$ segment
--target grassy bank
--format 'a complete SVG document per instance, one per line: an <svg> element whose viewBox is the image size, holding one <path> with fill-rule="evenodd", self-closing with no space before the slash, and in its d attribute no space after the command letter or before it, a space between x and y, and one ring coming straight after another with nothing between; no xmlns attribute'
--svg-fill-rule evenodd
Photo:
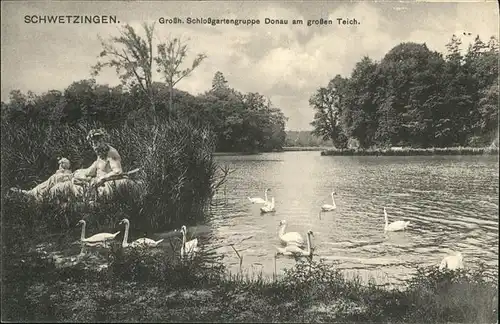
<svg viewBox="0 0 500 324"><path fill-rule="evenodd" d="M373 284L362 285L359 280L347 280L334 266L319 262L300 261L280 278L270 279L260 276L248 277L227 275L217 260L207 258L208 252L204 251L193 260L184 262L172 255L139 251L124 253L118 249L111 251L107 269L99 271L81 266L58 268L51 261L32 254L22 262L8 268L5 280L2 321L16 321L127 322L143 321L152 322L184 322L189 321L212 322L396 322L441 323L445 322L476 323L493 323L497 320L498 302L498 292L496 284L485 280L480 270L475 271L441 272L434 268L420 269L404 288L392 290L377 287Z"/></svg>
<svg viewBox="0 0 500 324"><path fill-rule="evenodd" d="M358 149L329 149L321 152L321 156L408 156L431 155L498 155L498 148L491 148L487 147L483 148L467 147L453 147L451 148L400 148L378 149L368 149L364 150Z"/></svg>

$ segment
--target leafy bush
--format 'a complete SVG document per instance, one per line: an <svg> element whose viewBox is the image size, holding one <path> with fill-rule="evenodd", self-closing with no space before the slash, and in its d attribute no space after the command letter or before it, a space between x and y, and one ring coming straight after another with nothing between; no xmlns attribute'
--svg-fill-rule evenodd
<svg viewBox="0 0 500 324"><path fill-rule="evenodd" d="M127 249L118 248L112 250L109 257L110 262L107 271L110 277L114 280L122 280L128 282L147 282L170 287L190 287L194 286L199 287L210 284L220 279L224 273L225 268L221 262L221 257L202 249L193 257L189 258L181 259L179 254L180 248L180 244L172 243L172 249L163 248L159 249L127 248Z"/></svg>
<svg viewBox="0 0 500 324"><path fill-rule="evenodd" d="M407 282L406 296L411 307L406 315L408 319L424 319L429 323L444 322L491 323L497 319L498 313L498 287L496 283L485 276L485 267L480 263L478 268L473 270L462 269L456 270L439 270L437 266L417 269L417 274Z"/></svg>

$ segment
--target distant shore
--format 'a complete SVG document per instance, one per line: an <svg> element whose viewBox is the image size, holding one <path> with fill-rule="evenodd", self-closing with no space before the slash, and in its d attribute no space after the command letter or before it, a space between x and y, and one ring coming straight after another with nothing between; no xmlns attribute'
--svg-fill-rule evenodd
<svg viewBox="0 0 500 324"><path fill-rule="evenodd" d="M333 147L317 146L318 147L310 146L306 146L302 147L298 146L291 146L289 147L283 147L283 151L323 151L331 149L333 149Z"/></svg>
<svg viewBox="0 0 500 324"><path fill-rule="evenodd" d="M216 156L225 156L242 155L255 155L260 153L258 152L214 152L213 155Z"/></svg>
<svg viewBox="0 0 500 324"><path fill-rule="evenodd" d="M432 155L498 155L498 148L482 147L461 147L439 148L409 148L367 149L337 149L330 147L323 147L306 146L304 147L295 146L291 147L285 147L280 151L274 151L277 152L310 151L321 151L321 156L409 156ZM265 152L215 152L215 156L249 155L254 155L263 153Z"/></svg>
<svg viewBox="0 0 500 324"><path fill-rule="evenodd" d="M321 152L321 156L408 156L431 155L498 155L498 148L482 147L483 148L473 147L452 147L448 148L400 148L378 149L369 149L365 150L355 149L328 149Z"/></svg>
<svg viewBox="0 0 500 324"><path fill-rule="evenodd" d="M291 147L284 147L280 150L275 150L271 152L277 152L298 151L323 151L331 149L333 149L332 147L318 146L319 147L310 146L306 146L302 147L298 146L295 146ZM264 153L270 153L268 152L214 152L215 157L216 156L221 156L242 155L254 155Z"/></svg>

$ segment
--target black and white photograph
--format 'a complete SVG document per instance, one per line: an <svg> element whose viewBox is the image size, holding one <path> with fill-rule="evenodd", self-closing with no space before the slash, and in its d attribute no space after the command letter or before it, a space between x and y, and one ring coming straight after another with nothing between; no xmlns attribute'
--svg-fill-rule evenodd
<svg viewBox="0 0 500 324"><path fill-rule="evenodd" d="M471 1L240 1L41 1L1 1L1 321L7 323L50 322L281 323L498 323L499 207L499 1Z"/></svg>

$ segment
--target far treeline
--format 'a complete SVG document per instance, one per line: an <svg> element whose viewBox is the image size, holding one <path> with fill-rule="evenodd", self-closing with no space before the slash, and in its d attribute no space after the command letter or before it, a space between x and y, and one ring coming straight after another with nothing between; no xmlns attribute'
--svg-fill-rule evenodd
<svg viewBox="0 0 500 324"><path fill-rule="evenodd" d="M313 134L332 140L337 149L358 147L362 149L398 146L417 148L469 146L473 147L498 146L499 71L498 66L499 47L497 38L493 36L485 43L478 35L465 52L461 48L462 40L454 34L447 46L446 55L428 49L426 44L402 43L391 49L379 62L364 56L355 66L349 77L335 76L326 87L320 87L310 99L310 104L315 111L314 121L310 124L314 127Z"/></svg>
<svg viewBox="0 0 500 324"><path fill-rule="evenodd" d="M305 131L303 130L299 131L288 130L286 133L286 137L285 146L288 147L331 147L333 142L329 139L324 139L315 135L313 135L311 131Z"/></svg>

